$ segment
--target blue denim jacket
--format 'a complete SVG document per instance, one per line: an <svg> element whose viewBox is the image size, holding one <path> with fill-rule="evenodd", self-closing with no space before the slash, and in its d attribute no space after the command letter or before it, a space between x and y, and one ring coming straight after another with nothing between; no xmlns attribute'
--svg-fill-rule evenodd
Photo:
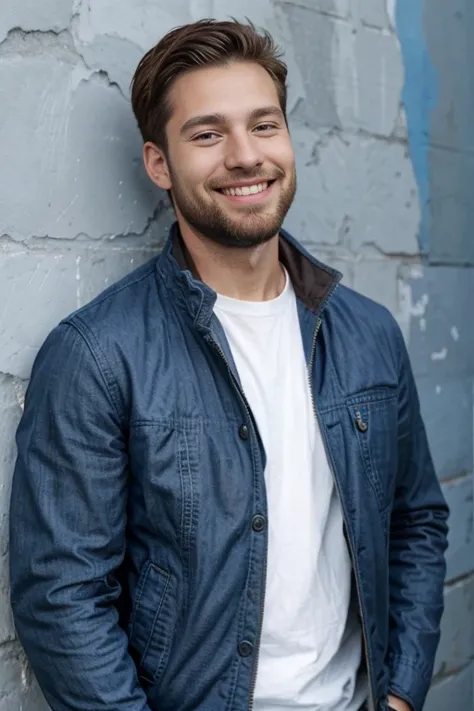
<svg viewBox="0 0 474 711"><path fill-rule="evenodd" d="M192 275L186 264L180 238L175 226L163 252L65 320L49 336L36 358L17 439L18 451L11 501L11 596L16 628L52 711L243 711L252 705L264 604L268 515L264 481L265 453L223 332L213 310L215 293ZM387 310L338 283L339 274L310 257L285 231L281 233L280 254L294 285L313 401L342 505L359 606L370 691L369 709L385 709L388 690L406 699L416 711L420 711L430 683L443 605L447 509L431 460L412 374L401 333Z"/></svg>

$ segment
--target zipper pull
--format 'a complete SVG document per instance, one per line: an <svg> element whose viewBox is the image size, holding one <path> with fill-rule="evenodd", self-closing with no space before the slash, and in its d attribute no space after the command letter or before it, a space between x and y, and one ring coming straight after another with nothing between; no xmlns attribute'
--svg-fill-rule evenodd
<svg viewBox="0 0 474 711"><path fill-rule="evenodd" d="M358 411L354 414L356 414L356 425L359 431L363 433L364 433L368 430L368 426L367 422L364 421L360 412L361 411Z"/></svg>

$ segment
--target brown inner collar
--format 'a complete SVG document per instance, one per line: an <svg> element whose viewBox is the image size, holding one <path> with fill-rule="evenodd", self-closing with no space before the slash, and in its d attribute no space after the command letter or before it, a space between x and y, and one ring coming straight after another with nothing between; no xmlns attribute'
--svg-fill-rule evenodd
<svg viewBox="0 0 474 711"><path fill-rule="evenodd" d="M325 268L314 263L305 255L297 249L280 235L279 240L279 259L286 269L288 273L296 295L312 312L316 313L336 280L336 276ZM188 269L195 278L201 281L198 271L189 251L186 246L179 230L175 229L172 241L172 253L182 271Z"/></svg>

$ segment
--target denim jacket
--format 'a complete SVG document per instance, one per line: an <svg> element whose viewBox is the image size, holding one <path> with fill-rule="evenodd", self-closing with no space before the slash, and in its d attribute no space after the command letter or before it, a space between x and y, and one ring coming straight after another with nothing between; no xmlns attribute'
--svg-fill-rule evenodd
<svg viewBox="0 0 474 711"><path fill-rule="evenodd" d="M268 516L264 478L265 454L255 421L244 394L224 333L213 311L216 294L188 270L176 225L162 253L61 322L49 335L35 361L17 437L18 454L11 499L11 599L17 631L52 711L244 711L252 707L265 595ZM310 256L288 233L280 232L280 255L294 286L314 408L341 503L363 634L364 658L369 680L369 710L384 711L388 691L407 700L415 711L422 708L431 679L442 611L448 512L431 460L411 367L400 330L387 310L338 283L341 275Z"/></svg>

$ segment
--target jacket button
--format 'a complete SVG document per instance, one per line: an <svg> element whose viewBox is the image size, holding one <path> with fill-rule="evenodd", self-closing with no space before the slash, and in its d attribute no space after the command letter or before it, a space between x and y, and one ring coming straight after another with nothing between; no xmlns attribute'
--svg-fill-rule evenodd
<svg viewBox="0 0 474 711"><path fill-rule="evenodd" d="M240 426L239 431L239 437L243 440L248 440L249 436L249 431L248 426L244 424Z"/></svg>
<svg viewBox="0 0 474 711"><path fill-rule="evenodd" d="M255 515L252 520L252 528L255 532L260 533L265 529L266 524L266 520L264 516L260 515Z"/></svg>
<svg viewBox="0 0 474 711"><path fill-rule="evenodd" d="M253 651L253 647L252 643L249 642L244 640L239 643L238 648L239 655L242 657L247 657L251 655Z"/></svg>

